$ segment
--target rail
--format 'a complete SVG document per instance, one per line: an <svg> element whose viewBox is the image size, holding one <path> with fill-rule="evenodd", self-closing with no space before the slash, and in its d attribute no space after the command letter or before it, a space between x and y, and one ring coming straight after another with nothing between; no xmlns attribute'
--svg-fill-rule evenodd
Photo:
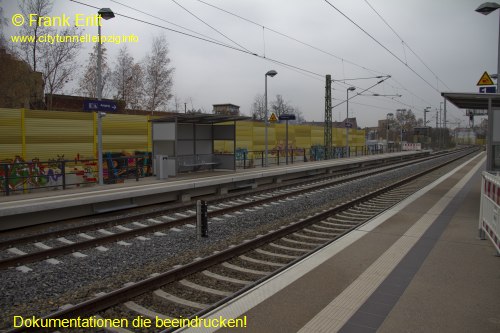
<svg viewBox="0 0 500 333"><path fill-rule="evenodd" d="M479 224L479 235L481 239L486 239L486 234L493 243L499 255L500 253L500 222L499 218L500 204L500 176L491 174L487 172L483 172L482 175L481 198Z"/></svg>
<svg viewBox="0 0 500 333"><path fill-rule="evenodd" d="M65 189L86 186L91 186L98 182L98 167L96 159L80 160L59 160L41 161L37 159L28 162L17 159L15 161L7 163L0 163L0 192L7 196L16 193L26 193L36 190L48 190ZM138 179L147 176L151 176L151 160L149 155L120 157L111 155L105 156L103 160L104 182L108 184L122 182L126 179Z"/></svg>

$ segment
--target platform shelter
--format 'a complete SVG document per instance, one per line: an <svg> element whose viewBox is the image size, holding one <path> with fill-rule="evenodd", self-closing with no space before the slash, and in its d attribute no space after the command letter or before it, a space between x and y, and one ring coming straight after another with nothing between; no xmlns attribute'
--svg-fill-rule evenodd
<svg viewBox="0 0 500 333"><path fill-rule="evenodd" d="M458 108L462 109L483 110L488 110L488 123L487 146L487 155L486 170L490 172L500 172L500 94L494 93L466 93L444 92L443 91L442 96Z"/></svg>
<svg viewBox="0 0 500 333"><path fill-rule="evenodd" d="M157 119L152 120L152 132L153 154L157 160L161 159L165 161L168 176L174 176L181 172L189 172L210 169L236 170L236 161L234 151L236 151L236 121L251 119L249 117L230 115L199 114L173 114ZM233 141L233 153L214 153L214 142L219 140Z"/></svg>

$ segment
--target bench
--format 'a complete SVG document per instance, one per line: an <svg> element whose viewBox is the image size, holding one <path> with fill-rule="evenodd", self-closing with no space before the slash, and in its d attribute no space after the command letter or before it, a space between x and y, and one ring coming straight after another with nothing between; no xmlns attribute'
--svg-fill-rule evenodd
<svg viewBox="0 0 500 333"><path fill-rule="evenodd" d="M186 171L198 171L204 169L206 166L206 169L212 169L216 166L220 164L219 162L209 162L201 161L191 162L185 161L179 164L179 171L180 173L182 168Z"/></svg>

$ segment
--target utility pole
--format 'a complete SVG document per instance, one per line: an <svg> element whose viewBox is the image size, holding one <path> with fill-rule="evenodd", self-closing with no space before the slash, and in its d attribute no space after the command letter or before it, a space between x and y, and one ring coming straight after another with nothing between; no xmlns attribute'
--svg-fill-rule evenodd
<svg viewBox="0 0 500 333"><path fill-rule="evenodd" d="M436 143L439 148L439 128L438 126L439 122L439 110L436 109L436 135L437 133L436 138L437 143L436 141Z"/></svg>
<svg viewBox="0 0 500 333"><path fill-rule="evenodd" d="M440 149L443 144L444 137L443 134L443 130L442 113L442 106L443 102L440 102L440 109L439 107L440 122L439 137Z"/></svg>
<svg viewBox="0 0 500 333"><path fill-rule="evenodd" d="M331 75L326 75L325 96L325 114L324 135L325 159L331 158L332 146L332 110L331 87Z"/></svg>

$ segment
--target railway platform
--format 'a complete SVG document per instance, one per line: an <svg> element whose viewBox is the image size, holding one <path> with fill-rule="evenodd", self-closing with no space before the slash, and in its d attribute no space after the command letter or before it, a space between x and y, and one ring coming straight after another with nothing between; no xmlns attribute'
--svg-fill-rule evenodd
<svg viewBox="0 0 500 333"><path fill-rule="evenodd" d="M394 207L300 262L203 317L210 318L246 318L245 332L309 332L500 332L500 313L498 309L500 294L500 260L492 243L488 240L480 240L478 236L478 224L481 190L481 172L484 168L485 154L480 154ZM234 332L234 329L185 328L182 332Z"/></svg>
<svg viewBox="0 0 500 333"><path fill-rule="evenodd" d="M375 166L394 161L401 161L415 157L429 155L429 150L420 152L403 152L355 157L303 163L299 163L265 168L227 170L204 172L193 172L165 179L158 179L151 177L137 181L133 180L120 184L74 188L65 190L39 191L34 190L30 193L0 197L0 231L40 224L54 221L91 215L129 208L133 208L152 204L170 202L185 202L199 196L215 194L226 194L230 192L252 188L274 183L278 183L309 176L335 172L336 170L354 168L362 166Z"/></svg>

